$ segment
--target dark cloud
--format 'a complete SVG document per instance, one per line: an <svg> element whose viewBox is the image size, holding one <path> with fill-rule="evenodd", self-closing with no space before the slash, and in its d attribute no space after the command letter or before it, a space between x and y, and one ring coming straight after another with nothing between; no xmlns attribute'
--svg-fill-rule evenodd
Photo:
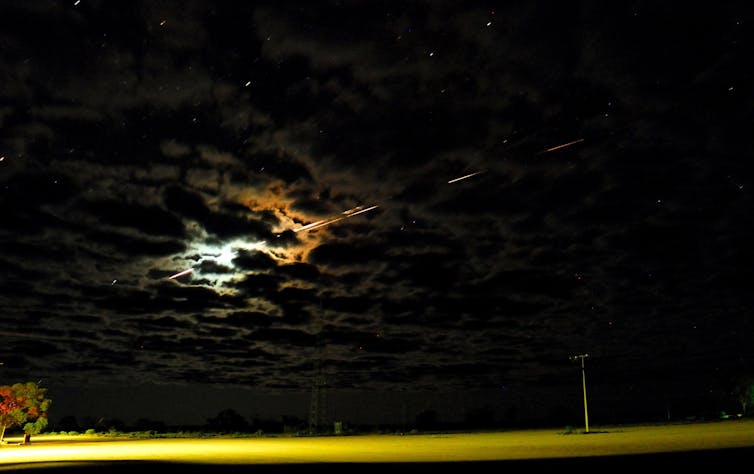
<svg viewBox="0 0 754 474"><path fill-rule="evenodd" d="M106 225L121 227L132 228L150 235L172 237L178 239L183 237L184 229L182 221L171 214L155 206L148 207L135 204L126 204L113 199L85 203L85 208L92 214L93 218Z"/></svg>

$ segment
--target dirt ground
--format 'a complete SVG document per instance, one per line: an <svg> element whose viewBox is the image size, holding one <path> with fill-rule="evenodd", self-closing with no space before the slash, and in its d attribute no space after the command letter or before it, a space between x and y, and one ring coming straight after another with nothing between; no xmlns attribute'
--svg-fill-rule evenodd
<svg viewBox="0 0 754 474"><path fill-rule="evenodd" d="M148 467L162 470L176 468L183 472L259 472L266 470L292 471L314 466L340 472L375 471L404 465L441 470L470 469L475 472L500 469L563 468L582 466L613 468L633 466L637 468L654 467L666 463L676 467L698 468L704 465L728 465L739 457L742 461L754 453L754 419L671 425L595 427L588 433L566 433L556 430L529 430L480 433L450 433L438 434L300 437L176 439L139 439L78 436L74 437L36 436L29 445L17 445L12 438L0 448L0 470L59 469L80 471L88 467L96 467L99 472L117 470L132 472Z"/></svg>

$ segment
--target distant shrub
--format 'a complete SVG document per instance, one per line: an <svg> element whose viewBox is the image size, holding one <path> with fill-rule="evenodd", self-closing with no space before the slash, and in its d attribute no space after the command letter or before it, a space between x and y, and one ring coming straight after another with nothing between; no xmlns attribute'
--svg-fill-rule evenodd
<svg viewBox="0 0 754 474"><path fill-rule="evenodd" d="M86 435L96 435L97 433L95 429L91 428L89 430L88 428L85 432Z"/></svg>

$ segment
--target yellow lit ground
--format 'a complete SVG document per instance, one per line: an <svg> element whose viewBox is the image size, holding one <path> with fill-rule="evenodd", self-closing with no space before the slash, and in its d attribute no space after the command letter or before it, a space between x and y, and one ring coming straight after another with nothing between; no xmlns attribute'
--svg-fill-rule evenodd
<svg viewBox="0 0 754 474"><path fill-rule="evenodd" d="M361 463L488 461L620 455L748 447L754 447L754 418L733 421L657 426L632 426L605 428L593 428L589 434L578 433L568 434L556 429L456 434L386 435L299 437L178 439L151 439L145 440L90 436L34 436L30 445L15 444L21 439L6 438L7 444L0 446L0 469L20 466L24 463L99 461L137 461L236 465L244 464Z"/></svg>

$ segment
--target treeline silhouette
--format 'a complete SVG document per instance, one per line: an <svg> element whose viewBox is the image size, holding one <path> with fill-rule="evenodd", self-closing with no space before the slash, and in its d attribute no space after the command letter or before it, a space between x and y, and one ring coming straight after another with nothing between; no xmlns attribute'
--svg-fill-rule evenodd
<svg viewBox="0 0 754 474"><path fill-rule="evenodd" d="M516 427L511 423L502 423L496 420L492 408L481 408L468 413L464 421L454 423L442 422L438 412L434 410L426 410L418 414L411 423L357 424L338 421L321 421L314 425L309 421L295 416L285 415L270 420L258 417L246 418L233 408L227 408L222 410L202 424L196 425L171 425L159 420L147 418L140 418L130 423L117 418L95 418L87 417L79 418L74 415L67 415L54 422L49 428L48 432L81 434L85 433L132 432L149 432L158 433L195 432L226 434L234 433L247 434L305 434L309 433L328 434L344 434L358 432L398 432L466 429L491 429L505 427Z"/></svg>
<svg viewBox="0 0 754 474"><path fill-rule="evenodd" d="M535 418L530 417L520 418L515 410L510 410L497 417L492 407L481 407L467 412L463 420L453 422L443 421L437 411L430 409L419 412L411 422L375 424L360 424L343 421L320 421L316 424L295 416L285 415L268 419L258 417L246 418L233 408L223 409L214 416L206 419L205 423L196 425L171 425L157 419L143 418L127 423L117 418L98 418L84 417L80 419L73 415L64 416L49 426L48 432L75 434L112 433L144 433L154 435L164 433L190 433L256 435L293 434L297 435L320 434L397 433L443 431L462 431L557 427L577 429L583 421L582 412L566 406L557 406ZM610 419L611 424L693 421L720 419L724 412L703 412L696 416L670 419L663 416L640 416L636 418ZM607 421L604 417L600 417L603 424Z"/></svg>
<svg viewBox="0 0 754 474"><path fill-rule="evenodd" d="M185 432L228 433L280 433L300 431L306 428L306 424L304 420L291 416L282 416L277 419L262 419L256 417L248 420L232 408L221 410L216 416L207 419L204 424L169 424L161 420L149 418L139 418L132 422L128 423L116 417L103 417L97 418L68 415L64 416L50 426L48 431L55 432L75 433L144 432L166 433Z"/></svg>

